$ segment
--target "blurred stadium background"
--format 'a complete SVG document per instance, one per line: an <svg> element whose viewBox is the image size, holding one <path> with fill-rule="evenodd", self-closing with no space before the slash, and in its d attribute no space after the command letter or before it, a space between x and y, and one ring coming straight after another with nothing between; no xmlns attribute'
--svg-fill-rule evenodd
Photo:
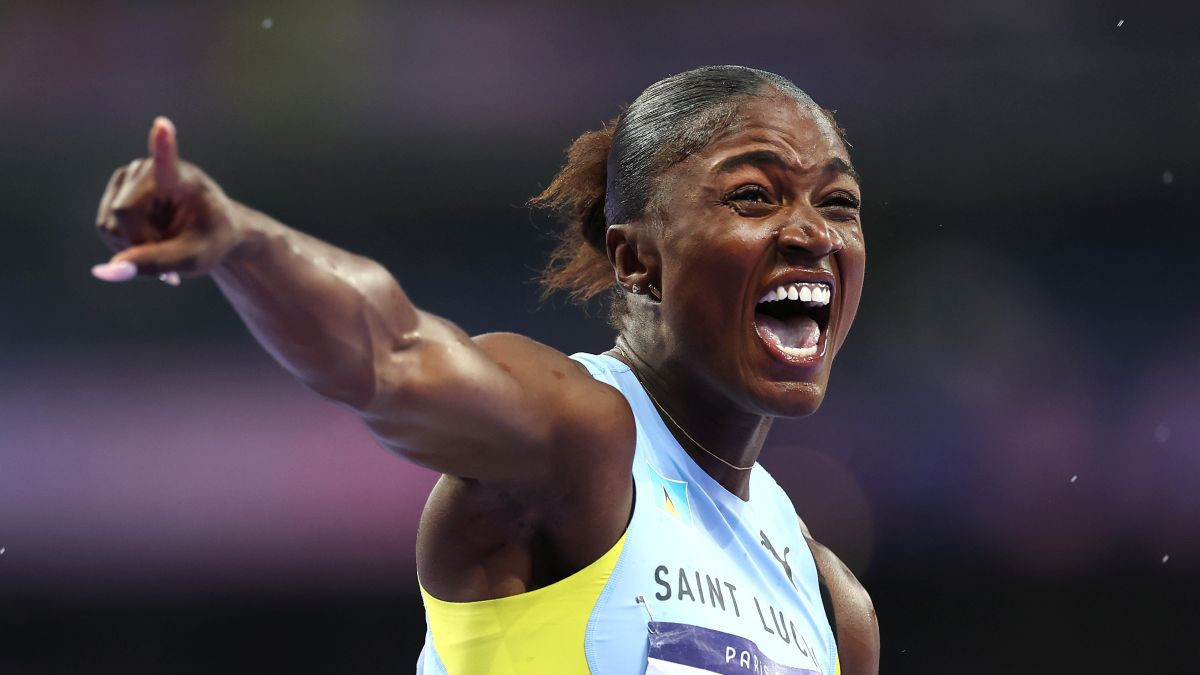
<svg viewBox="0 0 1200 675"><path fill-rule="evenodd" d="M611 117L652 80L703 64L738 63L780 72L839 113L864 178L869 259L866 297L821 412L777 427L761 460L790 492L817 537L838 550L874 595L883 632L883 673L1195 673L1200 629L1200 274L1200 45L1196 4L1172 2L937 2L387 3L383 2L59 3L9 0L0 6L0 524L0 671L7 673L410 672L425 631L412 563L416 518L435 476L385 454L349 414L312 396L261 353L211 283L103 285L87 271L109 254L91 231L96 203L112 170L142 153L152 117L169 114L179 127L182 155L204 167L234 197L297 227L388 264L417 303L474 331L518 330L568 352L607 348L610 329L560 301L540 307L532 279L545 256L551 224L522 205L552 177L571 138Z"/></svg>

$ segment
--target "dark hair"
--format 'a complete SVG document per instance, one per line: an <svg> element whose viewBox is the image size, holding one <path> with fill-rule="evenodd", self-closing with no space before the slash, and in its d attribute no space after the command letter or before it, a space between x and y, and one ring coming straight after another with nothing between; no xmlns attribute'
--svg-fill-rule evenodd
<svg viewBox="0 0 1200 675"><path fill-rule="evenodd" d="M557 291L567 291L572 300L582 304L614 285L614 274L607 260L605 238L608 224L629 222L649 214L659 175L671 166L704 147L722 129L731 124L739 104L750 97L781 94L801 104L814 106L831 117L790 81L776 74L738 66L710 66L667 77L649 86L618 117L597 130L584 133L569 147L565 165L542 193L530 200L530 205L551 210L563 221L564 228L540 278L545 298ZM613 311L614 320L621 312L620 295L615 295Z"/></svg>

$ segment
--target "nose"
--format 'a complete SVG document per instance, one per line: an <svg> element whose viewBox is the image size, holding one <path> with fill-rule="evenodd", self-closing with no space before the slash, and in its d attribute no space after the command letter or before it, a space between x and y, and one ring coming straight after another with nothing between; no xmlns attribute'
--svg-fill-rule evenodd
<svg viewBox="0 0 1200 675"><path fill-rule="evenodd" d="M811 257L821 258L829 255L843 248L843 241L839 232L817 213L807 213L798 216L787 223L778 231L778 245L784 252L805 254Z"/></svg>

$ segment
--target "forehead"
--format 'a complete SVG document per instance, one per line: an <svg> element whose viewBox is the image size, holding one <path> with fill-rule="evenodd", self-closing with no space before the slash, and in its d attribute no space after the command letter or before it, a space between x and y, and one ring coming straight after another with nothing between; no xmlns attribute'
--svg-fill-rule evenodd
<svg viewBox="0 0 1200 675"><path fill-rule="evenodd" d="M849 154L830 118L814 102L801 103L787 96L753 97L740 104L727 127L716 134L712 140L691 158L707 166L716 166L726 155L752 147L769 147L804 169L824 164L837 157L849 164Z"/></svg>

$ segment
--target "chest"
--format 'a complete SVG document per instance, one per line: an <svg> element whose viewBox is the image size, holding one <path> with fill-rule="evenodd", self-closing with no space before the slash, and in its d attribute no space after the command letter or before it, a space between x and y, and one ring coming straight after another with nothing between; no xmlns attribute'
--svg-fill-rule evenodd
<svg viewBox="0 0 1200 675"><path fill-rule="evenodd" d="M833 640L820 598L816 569L790 504L763 499L760 504L744 504L712 495L703 483L672 467L639 461L635 466L636 504L623 553L595 613L589 632L595 639L621 635L626 644L643 643L643 663L655 663L656 656L694 667L723 666L718 672L776 672L827 673ZM600 669L596 672L638 672L634 670Z"/></svg>

